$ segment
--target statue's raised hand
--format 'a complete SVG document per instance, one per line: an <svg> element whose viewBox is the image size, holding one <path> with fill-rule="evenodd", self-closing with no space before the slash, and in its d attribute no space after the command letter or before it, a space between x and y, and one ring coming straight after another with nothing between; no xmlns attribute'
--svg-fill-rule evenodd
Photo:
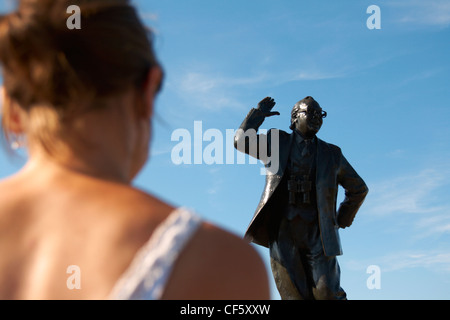
<svg viewBox="0 0 450 320"><path fill-rule="evenodd" d="M275 105L276 104L273 98L269 97L266 97L258 103L258 105L256 109L262 112L264 116L264 117L268 117L276 115L280 115L280 113L276 111L274 112L271 111L272 109Z"/></svg>

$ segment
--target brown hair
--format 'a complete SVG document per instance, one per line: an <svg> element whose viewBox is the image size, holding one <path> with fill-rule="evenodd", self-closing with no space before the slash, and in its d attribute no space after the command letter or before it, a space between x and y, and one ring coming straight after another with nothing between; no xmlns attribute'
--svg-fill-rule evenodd
<svg viewBox="0 0 450 320"><path fill-rule="evenodd" d="M53 111L59 121L69 120L76 112L84 112L81 106L87 106L87 110L101 107L101 100L142 84L149 69L158 64L153 51L151 33L146 29L128 0L20 0L16 11L0 17L0 60L2 67L4 89L9 101L4 102L2 122L5 135L8 139L8 113L15 103L23 110L28 113L43 106ZM70 5L78 5L81 13L81 29L69 29L66 23L71 14L66 11Z"/></svg>

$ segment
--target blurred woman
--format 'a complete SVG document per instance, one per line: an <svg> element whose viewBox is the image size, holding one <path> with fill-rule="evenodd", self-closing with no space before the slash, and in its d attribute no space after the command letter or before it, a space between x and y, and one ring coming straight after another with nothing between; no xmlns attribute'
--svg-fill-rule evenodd
<svg viewBox="0 0 450 320"><path fill-rule="evenodd" d="M0 18L0 59L2 66L3 88L2 124L5 137L13 148L25 147L29 155L27 164L18 172L0 182L0 299L269 299L266 269L258 254L249 244L216 226L203 221L194 213L181 207L175 207L133 187L130 183L147 161L155 99L161 86L163 72L154 54L150 35L127 0L60 0L19 0L17 10ZM81 29L69 29L67 7L77 5L81 14Z"/></svg>

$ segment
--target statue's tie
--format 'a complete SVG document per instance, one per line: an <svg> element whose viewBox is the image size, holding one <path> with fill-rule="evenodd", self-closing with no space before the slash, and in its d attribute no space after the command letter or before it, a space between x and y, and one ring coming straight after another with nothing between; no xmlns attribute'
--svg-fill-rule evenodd
<svg viewBox="0 0 450 320"><path fill-rule="evenodd" d="M310 149L311 141L305 139L304 142L305 144L303 149L302 154L303 157L309 155L310 153Z"/></svg>

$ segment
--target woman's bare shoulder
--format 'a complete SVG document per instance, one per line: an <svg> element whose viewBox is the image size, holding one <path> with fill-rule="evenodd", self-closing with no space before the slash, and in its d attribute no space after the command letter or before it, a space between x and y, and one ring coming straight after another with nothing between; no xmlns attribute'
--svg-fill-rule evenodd
<svg viewBox="0 0 450 320"><path fill-rule="evenodd" d="M234 299L242 300L249 299L269 299L268 275L264 263L256 250L248 243L236 235L213 224L204 222L179 258L165 292L164 298L171 299L207 299L211 300Z"/></svg>

